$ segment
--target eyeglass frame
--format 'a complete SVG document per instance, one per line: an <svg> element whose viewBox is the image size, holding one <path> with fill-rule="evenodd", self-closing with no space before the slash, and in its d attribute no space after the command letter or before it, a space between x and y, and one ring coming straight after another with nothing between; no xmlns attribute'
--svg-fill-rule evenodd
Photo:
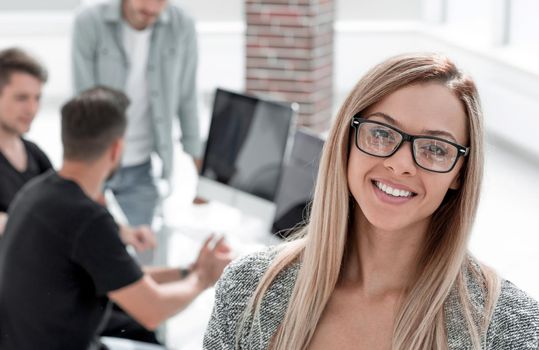
<svg viewBox="0 0 539 350"><path fill-rule="evenodd" d="M433 136L419 135L412 135L400 130L395 127L382 122L366 119L361 117L359 113L352 117L350 126L354 129L354 142L357 149L364 153L375 157L384 158L388 158L395 154L407 140L412 144L411 151L414 162L417 166L425 170L437 173L448 173L452 171L457 163L459 158L468 156L470 148L445 139ZM445 142L457 148L457 155L451 167L446 171L438 171L426 168L420 165L416 159L414 148L414 141L417 139L430 139ZM391 153L383 156L370 153L360 148L358 144L358 133L360 124L365 122L377 124L388 128L400 134L402 138L399 143Z"/></svg>

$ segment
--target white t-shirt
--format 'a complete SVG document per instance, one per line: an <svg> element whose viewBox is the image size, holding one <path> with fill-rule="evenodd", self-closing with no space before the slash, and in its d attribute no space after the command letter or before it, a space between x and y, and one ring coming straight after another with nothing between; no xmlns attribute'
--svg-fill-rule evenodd
<svg viewBox="0 0 539 350"><path fill-rule="evenodd" d="M127 22L123 22L123 42L129 64L128 72L125 89L126 94L130 100L130 104L127 110L128 124L126 132L124 153L122 159L122 166L129 166L138 165L150 159L151 154L154 149L154 139L153 126L149 110L150 106L149 101L147 77L147 63L150 45L150 40L153 27L151 26L143 30L137 30L131 27Z"/></svg>

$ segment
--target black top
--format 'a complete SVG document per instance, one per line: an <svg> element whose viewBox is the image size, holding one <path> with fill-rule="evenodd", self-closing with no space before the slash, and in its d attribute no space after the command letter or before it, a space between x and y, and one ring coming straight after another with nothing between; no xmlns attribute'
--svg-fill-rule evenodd
<svg viewBox="0 0 539 350"><path fill-rule="evenodd" d="M23 172L18 171L6 158L1 151L0 154L0 212L7 212L9 206L16 194L28 181L52 168L52 165L45 153L35 144L29 141L22 139L27 155L27 169Z"/></svg>
<svg viewBox="0 0 539 350"><path fill-rule="evenodd" d="M22 189L10 208L10 214L0 251L0 349L6 350L15 349L86 349L91 342L103 317L107 301L106 293L123 287L138 281L143 275L141 269L129 255L119 237L118 228L111 216L105 208L88 198L76 183L65 179L51 171L31 181Z"/></svg>

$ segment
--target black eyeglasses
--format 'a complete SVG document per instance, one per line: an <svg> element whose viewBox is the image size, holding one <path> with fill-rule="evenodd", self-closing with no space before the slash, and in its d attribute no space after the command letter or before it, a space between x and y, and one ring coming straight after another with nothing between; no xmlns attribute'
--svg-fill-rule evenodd
<svg viewBox="0 0 539 350"><path fill-rule="evenodd" d="M352 119L351 126L355 131L355 145L360 151L373 156L386 158L392 156L401 147L404 142L408 141L412 143L412 155L415 162L418 166L426 170L439 173L446 173L452 170L460 156L467 156L469 152L469 147L465 147L450 141L438 137L410 135L387 124L362 118L356 115Z"/></svg>

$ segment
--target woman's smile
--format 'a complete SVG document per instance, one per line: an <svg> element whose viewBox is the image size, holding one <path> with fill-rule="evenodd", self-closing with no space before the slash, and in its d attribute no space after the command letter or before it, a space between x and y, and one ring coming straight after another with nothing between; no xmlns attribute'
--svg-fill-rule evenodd
<svg viewBox="0 0 539 350"><path fill-rule="evenodd" d="M410 202L418 194L411 191L387 182L385 181L372 180L371 182L373 185L373 190L377 198L379 198L382 202L392 204L401 204Z"/></svg>

